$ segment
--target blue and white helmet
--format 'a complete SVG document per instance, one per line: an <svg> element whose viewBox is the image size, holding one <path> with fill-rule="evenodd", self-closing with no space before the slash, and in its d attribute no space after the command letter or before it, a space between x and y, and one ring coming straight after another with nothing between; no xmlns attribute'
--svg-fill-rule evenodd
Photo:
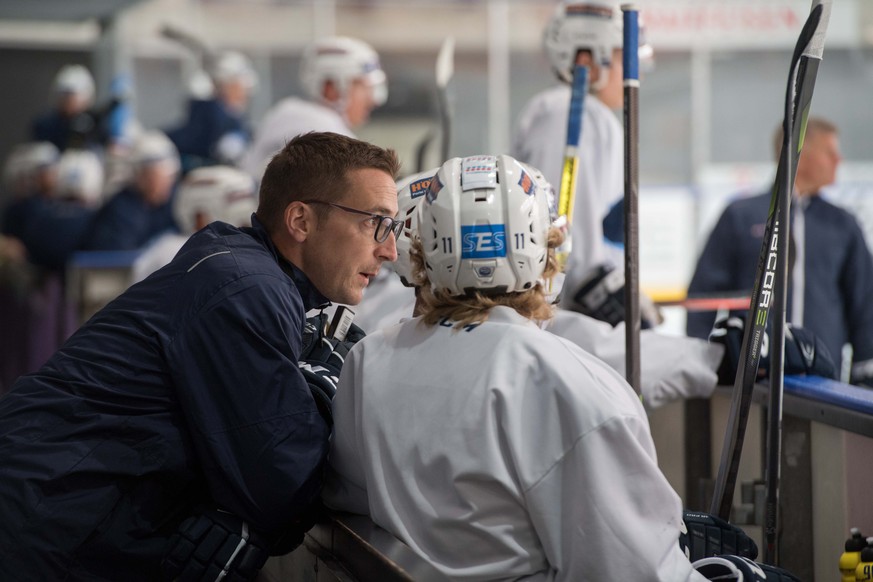
<svg viewBox="0 0 873 582"><path fill-rule="evenodd" d="M423 248L428 278L435 292L444 289L453 295L463 295L473 291L491 294L522 292L535 288L547 266L548 252L548 234L551 223L547 193L518 161L508 155L455 158L445 162L431 182L419 212L419 235Z"/></svg>
<svg viewBox="0 0 873 582"><path fill-rule="evenodd" d="M393 264L393 268L405 286L410 287L414 286L410 256L413 241L418 231L418 222L419 208L429 187L431 180L440 168L433 168L429 170L408 176L397 182L398 206L397 220L404 220L404 228L396 240L398 258Z"/></svg>

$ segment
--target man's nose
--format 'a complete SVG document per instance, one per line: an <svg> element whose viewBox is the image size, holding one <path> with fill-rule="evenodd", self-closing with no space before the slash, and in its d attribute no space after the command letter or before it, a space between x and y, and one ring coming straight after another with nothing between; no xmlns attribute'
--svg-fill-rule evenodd
<svg viewBox="0 0 873 582"><path fill-rule="evenodd" d="M396 244L396 239L393 232L388 235L385 241L377 246L377 256L386 261L392 262L396 261L398 256Z"/></svg>

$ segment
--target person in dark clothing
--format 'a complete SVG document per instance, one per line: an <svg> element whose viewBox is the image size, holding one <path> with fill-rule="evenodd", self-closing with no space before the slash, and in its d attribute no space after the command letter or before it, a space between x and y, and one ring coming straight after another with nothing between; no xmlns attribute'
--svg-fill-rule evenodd
<svg viewBox="0 0 873 582"><path fill-rule="evenodd" d="M129 289L91 318L35 373L22 376L0 401L0 570L1 580L156 580L167 575L165 555L175 547L171 542L194 531L184 525L205 515L221 523L232 517L243 522L243 544L259 537L269 549L293 532L318 498L330 432L329 419L320 413L301 360L307 311L331 302L356 305L383 262L396 260L397 204L394 181L400 166L394 152L336 134L312 133L297 137L272 159L262 179L258 208L248 229L215 222L193 235L170 263ZM235 551L219 570L234 567Z"/></svg>
<svg viewBox="0 0 873 582"><path fill-rule="evenodd" d="M839 368L844 344L850 343L853 350L851 383L873 385L873 302L868 301L873 291L873 261L860 226L850 213L820 197L821 188L835 182L840 156L837 127L822 118L809 118L802 154L798 162L792 210L791 272L789 278L787 320L812 332L822 340ZM732 202L718 220L700 256L688 289L689 295L752 290L771 197L770 192ZM687 335L706 338L712 329L715 317L713 312L688 313ZM781 148L782 135L780 126L775 137L777 155Z"/></svg>
<svg viewBox="0 0 873 582"><path fill-rule="evenodd" d="M206 98L193 98L189 101L187 117L182 125L168 130L167 134L179 151L183 174L202 166L237 163L251 142L251 131L245 116L250 96L256 85L257 79L253 68L247 57L237 51L225 51L218 55L208 70L213 92Z"/></svg>
<svg viewBox="0 0 873 582"><path fill-rule="evenodd" d="M176 226L172 214L172 197L179 174L179 156L174 146L163 132L153 131L141 135L135 144L132 156L133 168L133 181L114 195L98 211L89 235L83 243L83 250L139 250L155 237L169 230L175 230Z"/></svg>

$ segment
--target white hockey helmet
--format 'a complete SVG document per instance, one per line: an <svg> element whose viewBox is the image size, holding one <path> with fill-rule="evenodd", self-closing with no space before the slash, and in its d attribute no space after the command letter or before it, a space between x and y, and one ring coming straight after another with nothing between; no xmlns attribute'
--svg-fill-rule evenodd
<svg viewBox="0 0 873 582"><path fill-rule="evenodd" d="M393 268L405 286L410 287L414 286L410 256L413 241L418 231L418 221L419 207L430 184L431 180L440 168L435 168L411 175L397 182L398 204L398 213L397 218L404 221L404 228L396 239L396 245L398 257L393 264Z"/></svg>
<svg viewBox="0 0 873 582"><path fill-rule="evenodd" d="M422 243L428 278L435 291L444 289L453 295L464 295L471 291L493 294L523 292L535 287L547 267L550 220L547 195L518 161L508 155L455 158L447 161L432 180L419 212L419 236Z"/></svg>
<svg viewBox="0 0 873 582"><path fill-rule="evenodd" d="M84 100L89 101L93 98L95 90L95 85L93 77L87 68L82 65L66 65L57 72L54 81L54 89L56 93L72 93L78 95Z"/></svg>
<svg viewBox="0 0 873 582"><path fill-rule="evenodd" d="M55 193L56 197L66 199L75 200L86 206L93 207L99 206L102 200L104 184L104 168L97 154L88 150L68 149L63 152L58 163L58 178Z"/></svg>
<svg viewBox="0 0 873 582"><path fill-rule="evenodd" d="M324 83L330 79L336 84L340 94L345 96L351 82L356 79L364 79L372 89L373 102L377 106L383 105L387 99L387 86L386 75L381 67L378 54L370 45L362 41L347 37L329 37L315 41L306 47L303 53L300 66L300 78L305 91L312 99L321 100Z"/></svg>
<svg viewBox="0 0 873 582"><path fill-rule="evenodd" d="M168 170L179 171L180 167L180 162L177 148L164 132L157 130L150 130L140 134L134 143L131 155L131 160L135 169L158 163L165 164Z"/></svg>
<svg viewBox="0 0 873 582"><path fill-rule="evenodd" d="M28 194L34 179L39 172L53 167L57 164L60 154L58 148L50 142L26 142L15 146L7 158L3 170L3 181L7 190L16 194Z"/></svg>
<svg viewBox="0 0 873 582"><path fill-rule="evenodd" d="M251 61L247 56L240 52L231 50L226 50L218 54L211 64L209 74L212 80L217 84L238 80L246 87L251 90L257 85L258 78Z"/></svg>
<svg viewBox="0 0 873 582"><path fill-rule="evenodd" d="M543 34L544 49L553 68L562 79L569 82L572 78L576 57L580 50L590 50L593 62L603 68L608 68L612 65L613 50L622 48L623 40L623 17L618 2L611 0L581 0L571 1L565 0L558 4ZM598 84L605 84L607 75L601 75Z"/></svg>
<svg viewBox="0 0 873 582"><path fill-rule="evenodd" d="M201 213L207 222L219 220L237 226L249 226L251 214L256 210L257 204L254 179L247 173L229 166L207 166L195 169L188 173L179 186L173 206L174 219L183 234L194 234L196 223L196 216Z"/></svg>

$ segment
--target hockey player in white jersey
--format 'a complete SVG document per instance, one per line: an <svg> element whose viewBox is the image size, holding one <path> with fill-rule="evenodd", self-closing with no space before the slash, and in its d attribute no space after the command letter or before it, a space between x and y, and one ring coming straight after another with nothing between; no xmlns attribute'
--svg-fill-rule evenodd
<svg viewBox="0 0 873 582"><path fill-rule="evenodd" d="M311 131L331 132L354 137L354 129L366 123L373 109L384 104L387 99L387 81L377 53L369 44L357 39L346 37L329 37L314 41L303 50L300 66L300 80L307 98L288 97L281 100L270 109L260 123L249 151L244 158L242 167L252 175L259 178L271 157L294 136Z"/></svg>
<svg viewBox="0 0 873 582"><path fill-rule="evenodd" d="M724 351L721 345L693 338L667 336L652 330L644 330L641 335L641 361L643 402L647 412L680 398L708 397L716 387L718 370ZM404 228L396 240L398 258L394 263L386 264L364 292L363 300L354 308L356 324L369 333L393 325L414 315L416 295L410 253L418 228L417 210L438 167L406 177L397 183L399 219L404 220ZM556 310L553 318L544 324L545 329L571 341L623 374L626 362L625 349L625 335L623 323L616 327L574 311ZM554 191L539 170L527 164L521 163L523 169L545 193L553 207ZM554 295L548 299L553 302L560 291L560 283L553 282L551 289Z"/></svg>
<svg viewBox="0 0 873 582"><path fill-rule="evenodd" d="M432 181L420 210L420 243L413 256L423 315L366 337L348 354L334 404L335 431L331 456L332 471L323 499L333 508L371 515L375 522L395 535L453 579L608 580L702 580L678 545L682 512L679 498L659 470L645 412L631 388L614 370L568 341L541 329L537 322L549 319L552 309L543 291L543 281L555 274L554 248L561 242L558 230L550 228L548 201L517 162L509 156L481 156L447 161Z"/></svg>
<svg viewBox="0 0 873 582"><path fill-rule="evenodd" d="M589 66L590 91L585 100L579 155L579 164L571 232L573 249L567 265L562 307L579 309L574 303L575 294L600 265L611 267L624 264L619 232L604 234L603 220L623 197L623 131L614 110L621 110L623 100L622 33L622 14L618 3L613 0L588 0L584 2L564 1L558 5L543 34L544 50L561 83L534 96L521 111L512 142L512 153L518 159L541 169L551 184L560 184L571 90L568 81L572 79L574 64Z"/></svg>

